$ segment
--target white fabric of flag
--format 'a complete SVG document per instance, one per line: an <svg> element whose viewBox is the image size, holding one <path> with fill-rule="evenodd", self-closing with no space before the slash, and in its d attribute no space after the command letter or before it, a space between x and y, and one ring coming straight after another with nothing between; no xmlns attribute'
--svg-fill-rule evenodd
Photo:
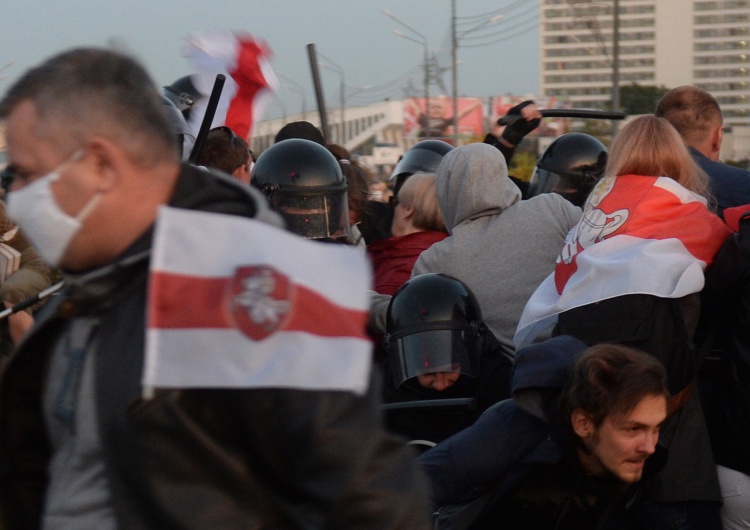
<svg viewBox="0 0 750 530"><path fill-rule="evenodd" d="M146 342L146 357L142 382L146 388L160 387L283 388L348 391L359 394L366 392L370 377L372 346L366 333L371 272L365 255L356 248L307 240L261 222L237 216L184 210L164 206L160 209L155 230L149 285Z"/></svg>

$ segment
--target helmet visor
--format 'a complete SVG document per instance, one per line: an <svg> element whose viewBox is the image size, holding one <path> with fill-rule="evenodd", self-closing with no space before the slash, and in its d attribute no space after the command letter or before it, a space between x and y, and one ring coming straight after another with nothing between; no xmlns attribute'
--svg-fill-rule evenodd
<svg viewBox="0 0 750 530"><path fill-rule="evenodd" d="M576 177L561 175L542 168L537 167L533 174L529 185L528 198L547 193L557 193L572 203L578 206L582 206L596 181L593 179L582 176Z"/></svg>
<svg viewBox="0 0 750 530"><path fill-rule="evenodd" d="M393 377L397 386L418 375L443 372L460 373L470 377L477 377L479 366L478 343L476 339L466 340L469 330L460 330L441 329L415 333L398 338L390 342L388 354Z"/></svg>
<svg viewBox="0 0 750 530"><path fill-rule="evenodd" d="M348 238L350 231L347 196L345 192L339 191L326 194L304 195L295 194L291 195L280 192L275 194L273 208L281 214L285 221L288 230L308 239L331 239Z"/></svg>

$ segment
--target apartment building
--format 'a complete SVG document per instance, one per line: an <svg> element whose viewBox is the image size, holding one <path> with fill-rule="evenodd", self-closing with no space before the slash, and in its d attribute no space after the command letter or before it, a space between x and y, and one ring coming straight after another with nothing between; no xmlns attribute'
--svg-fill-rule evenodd
<svg viewBox="0 0 750 530"><path fill-rule="evenodd" d="M613 6L619 3L619 71L620 87L634 82L641 85L673 87L685 84L694 84L711 92L721 104L727 126L750 126L750 0L540 0L541 16L541 95L567 99L580 108L603 108L610 104L612 97L612 39L614 23Z"/></svg>

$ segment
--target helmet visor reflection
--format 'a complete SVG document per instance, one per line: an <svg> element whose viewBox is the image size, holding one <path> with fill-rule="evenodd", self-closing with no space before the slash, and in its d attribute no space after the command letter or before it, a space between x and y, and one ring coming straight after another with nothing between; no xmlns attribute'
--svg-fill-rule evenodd
<svg viewBox="0 0 750 530"><path fill-rule="evenodd" d="M350 230L349 221L347 194L342 192L327 194L304 195L277 193L274 199L274 207L284 218L288 230L308 239L341 238L348 236Z"/></svg>
<svg viewBox="0 0 750 530"><path fill-rule="evenodd" d="M467 346L465 330L432 330L410 334L394 340L389 344L389 355L395 383L399 386L409 379L424 374L442 372L459 372L470 377L474 377L479 373L477 346L472 339Z"/></svg>

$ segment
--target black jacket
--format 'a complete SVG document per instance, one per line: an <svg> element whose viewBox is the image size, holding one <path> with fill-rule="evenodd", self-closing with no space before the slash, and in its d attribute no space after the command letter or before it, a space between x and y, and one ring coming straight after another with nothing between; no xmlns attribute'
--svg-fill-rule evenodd
<svg viewBox="0 0 750 530"><path fill-rule="evenodd" d="M98 316L98 336L96 354L95 395L102 448L115 516L120 528L424 528L428 511L424 486L408 448L382 431L376 387L361 397L346 392L318 392L282 389L207 389L159 390L150 401L141 398L148 259L141 259L85 282L71 278L64 294L48 305L30 335L10 361L0 383L0 497L4 530L37 528L42 510L50 448L43 421L41 397L50 351L76 315ZM230 181L186 165L182 171L170 202L170 206L253 217L270 217L260 196ZM124 259L150 248L152 236L150 230L125 252Z"/></svg>
<svg viewBox="0 0 750 530"><path fill-rule="evenodd" d="M738 231L726 241L708 272L703 297L704 309L702 313L703 323L712 346L719 354L719 358L714 358L705 373L704 402L714 456L717 463L750 475L750 369L750 205L726 211L728 225L735 223L729 219L737 217L731 211L744 212L738 223Z"/></svg>

